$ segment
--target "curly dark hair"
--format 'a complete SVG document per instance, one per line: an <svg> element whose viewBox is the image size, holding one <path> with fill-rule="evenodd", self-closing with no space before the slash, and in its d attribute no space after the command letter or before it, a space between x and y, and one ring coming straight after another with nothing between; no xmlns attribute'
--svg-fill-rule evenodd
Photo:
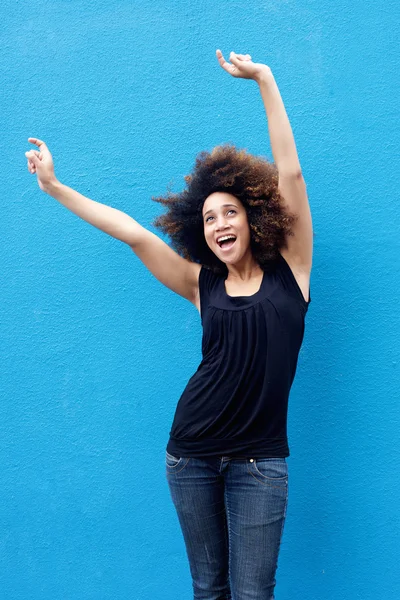
<svg viewBox="0 0 400 600"><path fill-rule="evenodd" d="M239 199L245 208L250 229L250 245L253 256L264 271L278 258L279 249L286 246L285 235L292 235L291 227L297 217L285 211L283 199L278 190L278 174L276 166L263 158L252 155L245 150L239 150L232 144L224 144L214 148L211 152L203 151L197 155L193 172L184 178L187 184L186 189L179 193L168 192L166 196L152 197L153 200L166 206L168 211L154 220L153 225L170 236L173 248L185 258L205 266L218 273L227 273L227 267L210 249L205 239L202 212L204 202L209 195L219 191L227 192Z"/></svg>

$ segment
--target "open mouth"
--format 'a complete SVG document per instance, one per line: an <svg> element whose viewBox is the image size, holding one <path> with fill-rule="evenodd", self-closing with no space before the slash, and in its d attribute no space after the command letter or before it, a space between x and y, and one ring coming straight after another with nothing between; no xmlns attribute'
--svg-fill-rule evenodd
<svg viewBox="0 0 400 600"><path fill-rule="evenodd" d="M230 250L234 245L236 241L236 236L234 235L223 235L217 239L217 243L220 248L225 251Z"/></svg>
<svg viewBox="0 0 400 600"><path fill-rule="evenodd" d="M225 236L220 236L217 240L217 242L219 246L222 250L226 251L233 247L233 246L236 241L236 236L230 234Z"/></svg>

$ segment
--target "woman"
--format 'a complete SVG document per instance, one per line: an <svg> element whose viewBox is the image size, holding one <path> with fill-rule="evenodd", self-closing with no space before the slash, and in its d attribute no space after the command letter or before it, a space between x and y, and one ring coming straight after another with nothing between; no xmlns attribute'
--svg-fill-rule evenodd
<svg viewBox="0 0 400 600"><path fill-rule="evenodd" d="M286 459L289 454L286 431L288 398L304 333L304 321L310 300L309 287L312 258L312 221L304 182L289 121L273 75L268 66L252 62L250 55L231 54L229 63L217 49L217 58L222 68L234 77L252 79L258 84L267 115L274 165L231 146L221 146L199 155L184 192L154 199L167 207L167 212L154 223L171 237L175 250L124 213L86 198L57 181L50 152L41 140L29 138L40 149L27 152L29 172L37 174L39 187L91 224L129 245L148 268L162 283L194 304L200 313L203 326L202 361L187 385L177 405L166 453L166 475L184 538L193 582L194 598L198 600L265 600L274 598L275 577L288 497L288 473Z"/></svg>

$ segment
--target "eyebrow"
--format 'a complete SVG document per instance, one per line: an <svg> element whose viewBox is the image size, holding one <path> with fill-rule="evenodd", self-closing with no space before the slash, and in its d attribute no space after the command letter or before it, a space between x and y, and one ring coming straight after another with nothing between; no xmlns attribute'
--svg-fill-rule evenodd
<svg viewBox="0 0 400 600"><path fill-rule="evenodd" d="M231 204L224 204L220 206L225 207L227 207L232 206L236 208L237 208L237 206L233 204L229 203ZM204 213L203 218L209 213L214 211L212 210L214 209L209 209L211 210L206 211L206 213Z"/></svg>

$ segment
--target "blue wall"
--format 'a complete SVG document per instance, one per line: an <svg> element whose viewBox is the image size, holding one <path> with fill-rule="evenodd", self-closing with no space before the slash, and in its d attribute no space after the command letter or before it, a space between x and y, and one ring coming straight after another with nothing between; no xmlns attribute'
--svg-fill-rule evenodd
<svg viewBox="0 0 400 600"><path fill-rule="evenodd" d="M214 49L251 53L254 60L270 64L281 90L295 134L313 211L315 250L307 328L289 408L289 504L277 577L277 600L398 600L400 592L398 557L400 488L399 481L399 217L399 4L393 0L384 3L310 1L198 2L194 8L185 1L15 1L2 3L0 72L2 129L1 264L2 276L0 446L0 600L174 600L191 598L191 582L183 542L164 476L164 451L178 396L200 360L201 329L196 309L155 280L128 247L87 225L41 192L26 167L27 136L45 138L54 156L58 178L84 194L125 211L147 227L160 209L149 197L181 187L198 151L226 141L270 157L267 127L256 83L232 79L218 67Z"/></svg>

